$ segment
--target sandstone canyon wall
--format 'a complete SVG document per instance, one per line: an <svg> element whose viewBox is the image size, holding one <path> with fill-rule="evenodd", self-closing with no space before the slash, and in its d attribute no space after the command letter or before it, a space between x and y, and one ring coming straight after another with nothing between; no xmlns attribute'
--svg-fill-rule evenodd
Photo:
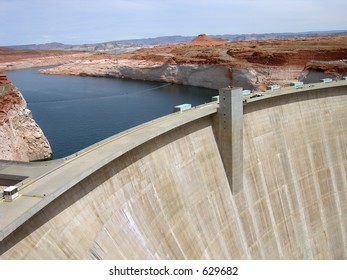
<svg viewBox="0 0 347 280"><path fill-rule="evenodd" d="M27 108L27 104L19 90L12 84L2 72L0 72L0 155L0 159L5 160L28 161L47 159L51 157L52 151L48 141L41 129L32 117L31 111Z"/></svg>
<svg viewBox="0 0 347 280"><path fill-rule="evenodd" d="M48 51L36 50L26 50L2 47L0 47L0 71L9 71L14 70L48 66L59 65L75 61L79 59L87 59L90 55L90 53L82 52L64 51L46 50Z"/></svg>
<svg viewBox="0 0 347 280"><path fill-rule="evenodd" d="M123 59L119 60L109 59L94 59L96 60L78 61L74 62L49 69L39 71L45 74L62 74L88 76L103 77L126 78L130 79L156 81L173 83L217 89L227 86L231 84L231 70L229 66L215 64L215 65L185 63L181 64L162 62L157 62L142 60L129 60Z"/></svg>
<svg viewBox="0 0 347 280"><path fill-rule="evenodd" d="M91 55L86 59L76 60L53 69L46 69L41 73L52 74L63 74L125 78L177 83L216 89L229 85L252 89L262 90L271 84L288 85L292 82L301 79L306 83L319 81L320 77L330 76L338 79L347 74L347 51L346 36L338 36L277 40L226 42L220 39L211 38L203 34L188 43L164 45L116 55L101 53Z"/></svg>

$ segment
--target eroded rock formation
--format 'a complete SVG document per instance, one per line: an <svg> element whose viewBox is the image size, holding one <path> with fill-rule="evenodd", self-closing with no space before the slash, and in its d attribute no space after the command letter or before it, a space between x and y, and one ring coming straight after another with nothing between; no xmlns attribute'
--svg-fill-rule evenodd
<svg viewBox="0 0 347 280"><path fill-rule="evenodd" d="M218 89L226 86L230 84L231 72L228 66L216 64L212 65L205 64L183 63L171 63L142 60L122 59L118 60L108 59L95 59L97 60L79 61L69 64L65 64L55 68L42 70L39 72L49 74L62 74L103 77L126 78L141 80L146 80L166 82Z"/></svg>
<svg viewBox="0 0 347 280"><path fill-rule="evenodd" d="M61 64L56 68L43 70L42 73L99 76L169 82L217 89L227 85L238 86L248 89L263 89L269 84L289 85L292 81L301 80L305 82L315 82L326 75L339 78L347 72L347 35L342 35L299 38L240 41L230 42L201 34L190 42L156 46L119 54L101 53L80 53L48 51L42 52L30 50L13 50L0 48L0 69L14 69Z"/></svg>
<svg viewBox="0 0 347 280"><path fill-rule="evenodd" d="M0 73L0 155L0 159L6 160L29 161L40 160L50 158L52 154L51 148L47 139L44 135L41 129L32 117L31 111L27 108L27 104L22 95L18 90L7 78L1 71Z"/></svg>
<svg viewBox="0 0 347 280"><path fill-rule="evenodd" d="M90 55L90 53L79 52L75 51L65 51L49 50L51 51L43 50L27 50L15 49L0 47L0 70L5 71L37 67L49 66L54 65L58 65L75 61L79 59L87 59Z"/></svg>
<svg viewBox="0 0 347 280"><path fill-rule="evenodd" d="M170 82L212 88L220 88L227 85L240 86L247 89L262 89L270 84L286 85L298 79L311 68L305 66L315 60L326 61L338 61L347 58L347 36L333 36L293 39L277 39L258 41L247 41L229 42L201 34L191 42L178 44L164 45L116 55L108 54L95 54L85 59L62 65L55 69L42 70L42 73L51 74L64 74L121 77L127 78ZM340 65L338 71L328 63L321 72L338 76L343 72L347 72L347 62Z"/></svg>

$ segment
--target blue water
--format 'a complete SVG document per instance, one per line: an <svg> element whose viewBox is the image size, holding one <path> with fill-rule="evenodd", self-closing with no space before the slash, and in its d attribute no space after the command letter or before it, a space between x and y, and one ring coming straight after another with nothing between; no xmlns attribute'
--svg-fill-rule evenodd
<svg viewBox="0 0 347 280"><path fill-rule="evenodd" d="M202 88L156 82L138 81L123 79L69 76L39 74L37 69L29 69L5 72L7 76L19 89L25 98L34 118L47 137L52 147L54 158L59 158L67 156L110 136L140 124L173 112L173 106L188 102L194 106L210 101L213 95L218 95L217 91Z"/></svg>

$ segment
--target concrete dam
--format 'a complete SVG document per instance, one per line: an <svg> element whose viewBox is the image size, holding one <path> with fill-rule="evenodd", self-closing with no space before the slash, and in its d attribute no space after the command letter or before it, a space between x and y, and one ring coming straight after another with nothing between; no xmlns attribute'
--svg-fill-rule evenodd
<svg viewBox="0 0 347 280"><path fill-rule="evenodd" d="M242 89L228 88L220 90L219 102L205 104L184 112L171 114L116 135L63 159L42 163L0 162L0 179L18 180L19 197L11 202L0 201L0 259L347 259L347 80L327 84L319 83L298 88L286 88L255 98L242 99Z"/></svg>

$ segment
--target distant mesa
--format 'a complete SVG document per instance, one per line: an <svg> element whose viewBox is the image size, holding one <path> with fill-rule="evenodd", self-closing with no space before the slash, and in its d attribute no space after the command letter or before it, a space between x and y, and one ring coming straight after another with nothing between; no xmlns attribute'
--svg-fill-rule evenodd
<svg viewBox="0 0 347 280"><path fill-rule="evenodd" d="M189 43L198 44L222 44L227 42L226 40L219 38L207 36L206 34L200 34Z"/></svg>

